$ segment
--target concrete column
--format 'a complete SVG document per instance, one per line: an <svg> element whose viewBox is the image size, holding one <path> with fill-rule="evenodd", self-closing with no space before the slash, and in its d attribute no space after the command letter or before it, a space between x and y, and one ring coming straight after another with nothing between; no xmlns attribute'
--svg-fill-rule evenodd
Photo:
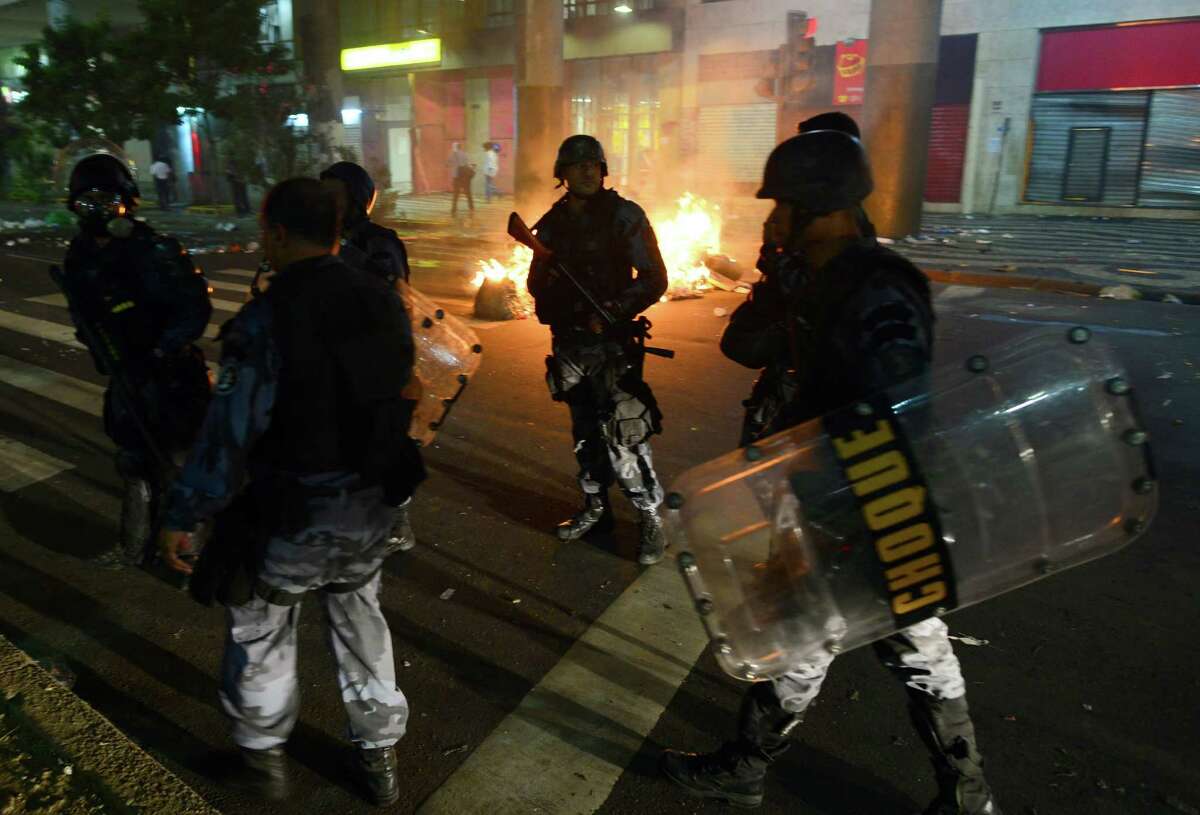
<svg viewBox="0 0 1200 815"><path fill-rule="evenodd" d="M565 135L563 107L564 79L563 46L564 25L562 0L519 0L517 25L516 106L515 168L514 191L516 209L529 221L539 216L554 198L553 165L558 146Z"/></svg>
<svg viewBox="0 0 1200 815"><path fill-rule="evenodd" d="M920 227L931 113L934 100L937 62L943 0L872 0L870 17L868 73L863 114L864 131L874 173L875 193L867 200L867 208L881 235L896 238L918 233Z"/></svg>
<svg viewBox="0 0 1200 815"><path fill-rule="evenodd" d="M481 145L490 139L490 80L486 77L466 78L465 85L466 115L464 148L476 166L477 172L472 181L472 190L476 199L481 199L484 194L484 170L485 152Z"/></svg>

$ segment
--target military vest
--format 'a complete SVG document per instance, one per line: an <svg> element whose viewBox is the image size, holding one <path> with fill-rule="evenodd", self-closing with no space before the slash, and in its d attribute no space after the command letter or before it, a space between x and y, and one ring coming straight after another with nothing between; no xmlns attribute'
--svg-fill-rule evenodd
<svg viewBox="0 0 1200 815"><path fill-rule="evenodd" d="M294 263L277 276L265 294L272 312L272 332L280 357L279 382L270 426L255 453L265 455L274 469L298 475L334 472L358 472L366 483L377 483L388 475L380 470L408 451L407 425L402 395L412 364L412 341L403 306L382 281L331 256Z"/></svg>

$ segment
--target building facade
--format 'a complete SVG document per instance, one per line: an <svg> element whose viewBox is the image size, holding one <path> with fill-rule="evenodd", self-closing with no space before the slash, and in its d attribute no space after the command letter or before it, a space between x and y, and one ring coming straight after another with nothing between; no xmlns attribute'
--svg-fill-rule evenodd
<svg viewBox="0 0 1200 815"><path fill-rule="evenodd" d="M1200 0L1151 0L1123 5L1072 0L1050 4L1027 0L945 0L925 193L930 208L954 211L1185 215L1200 208L1200 49L1188 47L1200 32ZM593 133L605 144L615 185L638 192L655 187L748 193L758 179L764 156L806 116L837 108L859 119L870 62L869 0L564 0L565 107L568 131ZM341 66L344 142L359 149L367 164L390 172L393 186L406 193L449 189L446 158L456 141L481 165L485 143L501 144L501 190L511 190L518 0L466 0L462 2L341 0L338 49L382 48L382 59ZM805 11L811 47L806 87L782 104L775 95L790 13Z"/></svg>

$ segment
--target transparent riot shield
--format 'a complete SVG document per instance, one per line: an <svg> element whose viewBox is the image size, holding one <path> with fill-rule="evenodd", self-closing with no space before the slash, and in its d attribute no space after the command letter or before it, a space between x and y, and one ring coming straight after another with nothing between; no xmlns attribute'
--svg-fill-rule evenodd
<svg viewBox="0 0 1200 815"><path fill-rule="evenodd" d="M967 606L1117 550L1142 534L1157 508L1156 485L1147 442L1126 378L1108 351L1081 327L1064 334L1030 336L962 364L938 368L925 380L909 383L681 474L668 495L667 530L680 567L723 669L739 679L756 680L779 676L821 652L836 653L863 645L927 618Z"/></svg>
<svg viewBox="0 0 1200 815"><path fill-rule="evenodd" d="M415 361L414 380L409 392L417 401L410 431L412 438L425 447L431 443L480 363L482 348L474 331L461 320L447 313L434 302L400 280L396 285L405 301L412 323L415 346Z"/></svg>

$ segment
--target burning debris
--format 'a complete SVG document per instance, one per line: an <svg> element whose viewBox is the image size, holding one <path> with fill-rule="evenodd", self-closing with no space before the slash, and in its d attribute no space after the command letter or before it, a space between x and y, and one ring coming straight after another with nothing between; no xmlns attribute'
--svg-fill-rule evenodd
<svg viewBox="0 0 1200 815"><path fill-rule="evenodd" d="M509 259L505 263L494 258L478 261L479 268L471 283L477 290L475 300L475 315L481 319L496 320L525 319L534 313L533 299L527 288L527 279L530 265L533 255L532 250L518 244L513 246Z"/></svg>
<svg viewBox="0 0 1200 815"><path fill-rule="evenodd" d="M687 192L677 200L674 210L657 210L651 217L668 275L668 290L663 300L695 298L714 288L730 289L742 273L736 262L719 251L722 222L719 206ZM533 302L527 287L527 277L533 254L528 248L515 244L507 260L492 259L480 260L472 284L476 290L475 313L478 318L492 320L523 319L533 315Z"/></svg>

